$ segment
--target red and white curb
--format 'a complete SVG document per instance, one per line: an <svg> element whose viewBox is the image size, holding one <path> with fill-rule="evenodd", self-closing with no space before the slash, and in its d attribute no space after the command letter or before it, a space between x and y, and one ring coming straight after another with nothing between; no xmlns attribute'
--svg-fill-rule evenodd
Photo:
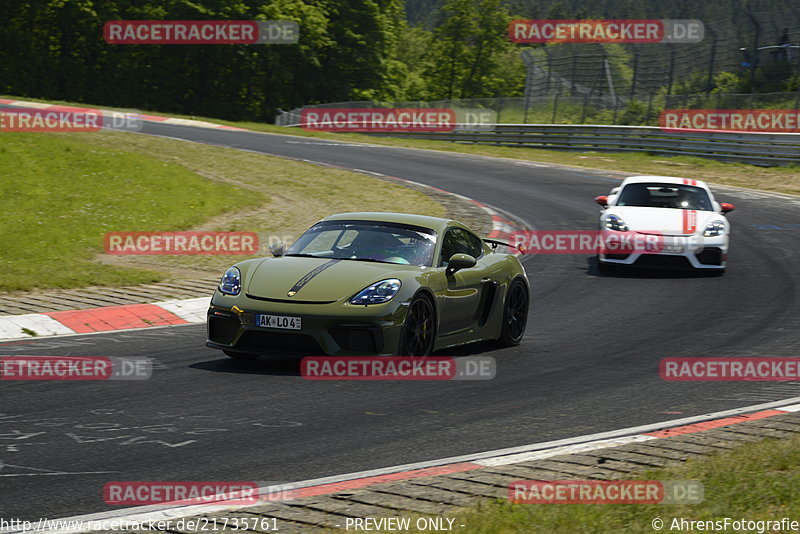
<svg viewBox="0 0 800 534"><path fill-rule="evenodd" d="M415 184L424 186L456 197L473 204L484 210L491 218L492 222L492 229L487 237L494 239L505 240L510 240L513 233L529 229L530 225L520 220L512 221L512 217L508 215L504 215L495 209L478 201L462 195L424 184L420 184L416 182L410 182ZM398 178L394 178L398 180L411 181ZM513 249L515 254L519 252L515 249Z"/></svg>
<svg viewBox="0 0 800 534"><path fill-rule="evenodd" d="M53 336L102 332L111 332L150 327L205 323L211 296L191 299L166 301L146 304L126 305L10 316L0 316L0 341L24 338L33 339L42 336Z"/></svg>
<svg viewBox="0 0 800 534"><path fill-rule="evenodd" d="M149 115L139 115L142 119L146 121L185 126L209 128L229 130L240 131L250 131L246 129L224 125L190 119L186 119Z"/></svg>
<svg viewBox="0 0 800 534"><path fill-rule="evenodd" d="M0 105L8 106L18 108L42 110L57 112L86 112L87 110L98 111L105 117L122 119L126 119L129 114L125 112L87 107L83 107L67 106L19 100L0 99ZM146 121L185 126L242 131L248 131L245 129L236 127L217 124L205 121L134 113L137 118Z"/></svg>
<svg viewBox="0 0 800 534"><path fill-rule="evenodd" d="M292 499L326 495L342 491L353 490L387 482L407 480L482 469L488 467L511 465L571 453L581 453L628 444L645 442L680 435L696 433L721 427L800 411L800 397L741 408L578 437L410 464L291 483L276 489L275 485L259 488L260 502L254 506L262 505L266 502L281 502L281 498L276 495L285 492L290 494ZM194 505L155 505L134 507L61 519L61 524L84 525L99 521L136 522L171 520L197 515L236 510L246 511L248 506L234 505L221 500L212 504ZM84 533L86 527L51 530L60 534Z"/></svg>

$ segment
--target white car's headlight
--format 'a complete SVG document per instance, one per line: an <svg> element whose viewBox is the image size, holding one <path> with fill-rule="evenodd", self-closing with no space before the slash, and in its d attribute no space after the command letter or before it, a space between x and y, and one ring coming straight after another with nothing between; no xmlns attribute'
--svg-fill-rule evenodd
<svg viewBox="0 0 800 534"><path fill-rule="evenodd" d="M241 273L237 267L230 267L225 273L220 281L219 288L222 293L230 295L239 295L241 288Z"/></svg>
<svg viewBox="0 0 800 534"><path fill-rule="evenodd" d="M628 231L628 227L624 221L619 217L615 215L609 215L605 217L604 221L606 228L617 231Z"/></svg>
<svg viewBox="0 0 800 534"><path fill-rule="evenodd" d="M724 234L726 229L725 222L720 220L716 220L708 224L705 229L703 233L703 237L712 237L719 236Z"/></svg>
<svg viewBox="0 0 800 534"><path fill-rule="evenodd" d="M349 301L354 304L366 305L384 303L392 299L397 293L401 286L401 281L397 279L387 279L373 284L359 292Z"/></svg>

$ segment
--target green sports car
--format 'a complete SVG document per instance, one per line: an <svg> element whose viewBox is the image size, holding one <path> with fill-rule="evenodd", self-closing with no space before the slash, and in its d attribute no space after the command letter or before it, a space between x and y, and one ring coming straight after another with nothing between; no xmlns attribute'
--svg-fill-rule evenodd
<svg viewBox="0 0 800 534"><path fill-rule="evenodd" d="M526 328L530 288L524 268L514 254L495 252L502 242L478 237L464 225L452 220L418 215L387 213L345 213L330 216L313 225L284 252L283 245L270 249L275 257L244 260L227 270L213 296L208 313L208 346L219 349L235 359L251 359L263 354L336 355L392 355L425 356L435 350L481 340L497 340L504 346L518 345Z"/></svg>

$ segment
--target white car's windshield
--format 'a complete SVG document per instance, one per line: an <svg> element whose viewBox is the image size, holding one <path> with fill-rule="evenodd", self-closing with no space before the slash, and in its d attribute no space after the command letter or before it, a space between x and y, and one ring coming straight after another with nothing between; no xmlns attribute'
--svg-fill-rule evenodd
<svg viewBox="0 0 800 534"><path fill-rule="evenodd" d="M616 206L625 206L652 207L709 211L713 210L711 201L706 191L702 188L690 185L650 183L633 183L625 186L621 192Z"/></svg>
<svg viewBox="0 0 800 534"><path fill-rule="evenodd" d="M431 264L436 241L436 234L431 230L388 223L327 221L314 226L305 233L288 249L286 256L309 256L336 259L358 260L423 266Z"/></svg>

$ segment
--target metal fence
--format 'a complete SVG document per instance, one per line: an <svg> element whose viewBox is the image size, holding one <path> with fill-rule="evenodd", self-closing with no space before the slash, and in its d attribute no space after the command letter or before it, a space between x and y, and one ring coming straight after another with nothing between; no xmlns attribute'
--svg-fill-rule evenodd
<svg viewBox="0 0 800 534"><path fill-rule="evenodd" d="M778 70L800 73L800 7L765 12L737 11L733 17L706 23L703 42L688 44L555 44L528 49L523 53L528 72L525 95L530 99L590 95L598 101L598 105L607 107L661 93L668 94L684 92L689 84L694 91L710 91L714 84L714 77L721 72L737 72L754 83L757 69L771 63Z"/></svg>
<svg viewBox="0 0 800 534"><path fill-rule="evenodd" d="M310 106L280 113L276 118L276 124L283 126L296 126L300 124L300 115L303 109L346 108L435 108L492 110L496 115L496 122L500 124L603 124L656 126L662 109L800 109L800 90L793 92L761 93L748 94L736 93L704 93L696 94L652 95L627 101L619 100L611 104L598 95L586 94L575 96L554 95L531 98L493 98L429 101L391 102L361 101L330 103Z"/></svg>
<svg viewBox="0 0 800 534"><path fill-rule="evenodd" d="M643 152L656 154L694 156L768 166L800 164L800 134L782 133L667 131L657 127L641 126L527 124L494 124L491 131L479 130L461 130L450 132L417 132L377 133L372 135L439 140L470 144L483 144L499 146L528 147L567 150L621 152ZM300 126L300 113L288 113L283 115L284 126Z"/></svg>
<svg viewBox="0 0 800 534"><path fill-rule="evenodd" d="M630 152L643 152L670 155L698 156L724 161L735 161L770 166L790 164L800 164L800 134L750 133L740 132L690 132L670 133L655 127L638 127L591 125L577 126L548 125L497 125L492 132L432 132L398 133L391 136L443 140L465 143L488 144L498 146L508 146L589 151Z"/></svg>

